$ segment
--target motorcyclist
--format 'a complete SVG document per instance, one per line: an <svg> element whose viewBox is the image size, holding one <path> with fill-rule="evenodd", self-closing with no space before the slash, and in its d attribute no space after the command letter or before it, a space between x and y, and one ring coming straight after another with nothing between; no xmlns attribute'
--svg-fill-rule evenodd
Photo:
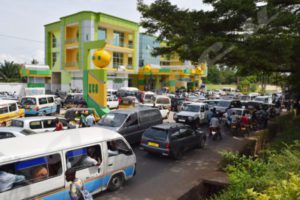
<svg viewBox="0 0 300 200"><path fill-rule="evenodd" d="M213 135L213 138L214 140L219 138L221 141L222 137L220 126L220 122L217 116L218 115L214 115L211 120L210 123L210 135L212 135L212 132L215 131L217 132L215 133L217 134Z"/></svg>

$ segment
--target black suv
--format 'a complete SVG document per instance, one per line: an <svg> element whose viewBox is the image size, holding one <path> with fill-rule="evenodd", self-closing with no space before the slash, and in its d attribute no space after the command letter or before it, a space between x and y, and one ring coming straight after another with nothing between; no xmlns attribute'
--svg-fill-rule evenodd
<svg viewBox="0 0 300 200"><path fill-rule="evenodd" d="M217 114L224 114L228 109L233 108L242 108L242 103L238 100L219 100L216 106L213 107L216 109Z"/></svg>
<svg viewBox="0 0 300 200"><path fill-rule="evenodd" d="M184 152L190 149L195 148L203 148L205 144L206 139L206 135L201 131L199 129L195 130L188 126L183 124L173 123L167 123L165 124L157 125L150 128L145 131L142 137L141 145L142 149L149 152L166 156L171 156L176 159L181 159Z"/></svg>

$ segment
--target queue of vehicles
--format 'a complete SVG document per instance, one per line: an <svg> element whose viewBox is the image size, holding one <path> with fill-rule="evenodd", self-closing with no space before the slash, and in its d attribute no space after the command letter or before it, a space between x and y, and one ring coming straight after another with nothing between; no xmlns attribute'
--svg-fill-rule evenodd
<svg viewBox="0 0 300 200"><path fill-rule="evenodd" d="M94 109L86 108L86 103L82 102L82 93L70 94L65 99L58 103L54 95L29 96L21 98L20 105L23 109L19 108L16 101L3 102L4 112L0 112L0 120L2 115L12 116L6 120L10 122L11 127L0 128L0 168L0 172L19 176L19 181L0 191L0 199L25 199L29 198L58 199L67 199L69 190L69 184L66 180L64 174L71 169L76 170L78 178L84 180L87 190L93 194L109 189L113 191L120 188L125 181L133 177L136 172L136 158L130 144L141 144L141 148L149 153L172 157L176 159L181 159L185 151L194 148L204 148L207 137L200 128L200 124L208 123L208 113L213 107L221 114L241 111L243 113L245 109L241 101L234 99L207 99L208 95L194 93L187 98L183 95L161 95L151 92L142 92L133 88L123 88L119 91L108 91L108 100L117 101L119 104L110 105L111 108L118 108L101 117L98 116ZM55 128L57 117L48 115L58 114L58 108L61 104L68 108L68 106L77 104L81 105L67 110L64 117L58 117L64 128L74 130L63 130L56 134L52 133ZM82 116L91 114L95 117L95 127L81 128L76 127ZM163 123L163 119L168 118L171 110L179 112L173 116L176 123ZM47 172L42 175L36 172L42 169ZM24 117L24 115L35 115L40 117Z"/></svg>

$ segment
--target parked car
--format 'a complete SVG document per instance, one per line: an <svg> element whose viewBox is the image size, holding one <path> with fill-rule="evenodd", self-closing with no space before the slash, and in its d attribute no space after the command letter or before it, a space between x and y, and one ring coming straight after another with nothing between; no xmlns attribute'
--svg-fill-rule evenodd
<svg viewBox="0 0 300 200"><path fill-rule="evenodd" d="M117 97L115 96L108 96L107 99L107 107L110 109L117 109L119 106L119 102Z"/></svg>
<svg viewBox="0 0 300 200"><path fill-rule="evenodd" d="M36 134L37 133L31 130L22 128L14 127L3 127L5 128L0 128L0 139L5 139L9 138L20 137L30 135Z"/></svg>
<svg viewBox="0 0 300 200"><path fill-rule="evenodd" d="M78 124L80 119L81 114L85 114L87 115L91 113L93 113L95 120L97 123L100 119L100 116L99 116L94 108L73 108L66 110L66 111L64 116L67 121L72 124Z"/></svg>
<svg viewBox="0 0 300 200"><path fill-rule="evenodd" d="M38 116L38 115L42 116L55 114L57 111L57 105L55 101L55 96L53 95L38 95L34 96L28 96L22 97L22 98L20 102L21 106L25 109L25 115L28 116Z"/></svg>
<svg viewBox="0 0 300 200"><path fill-rule="evenodd" d="M64 106L68 108L75 107L73 106L78 107L86 107L87 105L86 101L85 101L82 93L69 93L68 95L67 93L66 99L64 101Z"/></svg>
<svg viewBox="0 0 300 200"><path fill-rule="evenodd" d="M33 131L37 133L49 132L53 132L55 129L55 121L57 117L51 116L42 116L40 117L29 117L23 118L13 119L11 123L11 127L15 127L19 128L28 129ZM72 128L76 128L68 124L66 119L59 117L58 119L63 123L64 129Z"/></svg>
<svg viewBox="0 0 300 200"><path fill-rule="evenodd" d="M125 97L122 97L119 103L119 109L122 109L133 108L139 105L139 103L138 99L134 96L129 96Z"/></svg>
<svg viewBox="0 0 300 200"><path fill-rule="evenodd" d="M176 112L173 117L174 119L177 123L180 122L188 124L194 127L198 127L201 125L199 124L208 123L208 116L207 118L208 110L208 105L204 103L192 103L188 105L182 110L182 111L176 114Z"/></svg>
<svg viewBox="0 0 300 200"><path fill-rule="evenodd" d="M97 125L101 127L116 131L125 137L130 144L132 144L140 142L142 134L145 130L154 125L161 124L163 123L162 117L160 112L158 109L154 108L140 107L135 108L119 110L115 110L103 116Z"/></svg>
<svg viewBox="0 0 300 200"><path fill-rule="evenodd" d="M242 105L240 101L238 100L220 100L216 106L214 107L216 110L217 114L222 115L229 109L232 108L242 108Z"/></svg>
<svg viewBox="0 0 300 200"><path fill-rule="evenodd" d="M19 109L18 104L17 106L17 101L11 100L0 100L0 124L1 126L5 126L9 125L12 119L20 117L24 117L25 115L24 109Z"/></svg>
<svg viewBox="0 0 300 200"><path fill-rule="evenodd" d="M195 130L188 126L183 124L172 123L163 124L154 126L150 128L145 131L142 137L141 143L141 147L147 152L154 153L166 156L171 156L176 159L181 159L184 152L190 149L195 148L203 148L205 144L206 139L206 135L201 131L199 129Z"/></svg>

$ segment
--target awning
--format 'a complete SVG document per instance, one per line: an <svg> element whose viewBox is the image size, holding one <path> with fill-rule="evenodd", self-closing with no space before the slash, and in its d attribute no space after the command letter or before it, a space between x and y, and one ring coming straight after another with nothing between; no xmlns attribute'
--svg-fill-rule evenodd
<svg viewBox="0 0 300 200"><path fill-rule="evenodd" d="M26 64L21 66L20 73L22 77L51 77L51 70L49 66L47 65L32 65Z"/></svg>

